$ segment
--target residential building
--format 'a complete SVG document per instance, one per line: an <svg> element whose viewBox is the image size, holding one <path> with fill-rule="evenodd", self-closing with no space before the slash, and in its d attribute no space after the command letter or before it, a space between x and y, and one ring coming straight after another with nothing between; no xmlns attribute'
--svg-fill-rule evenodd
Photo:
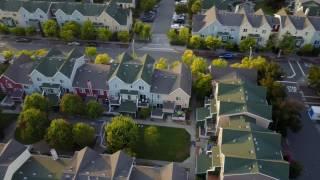
<svg viewBox="0 0 320 180"><path fill-rule="evenodd" d="M240 117L237 119L233 120L219 128L217 140L205 148L201 149L197 156L196 173L206 177L206 179L237 180L248 179L275 180L273 179L282 180L289 180L289 163L283 160L283 157L281 149L281 135L272 131L258 126L253 123L248 122Z"/></svg>
<svg viewBox="0 0 320 180"><path fill-rule="evenodd" d="M36 179L105 179L110 179L114 180L121 179L139 180L144 179L171 180L188 180L188 174L186 170L175 163L168 163L168 165L160 166L150 166L137 164L136 159L127 155L123 151L119 151L112 154L101 154L87 147L75 152L72 158L59 157L57 153L51 153L52 156L36 154L31 154L28 148L14 140L10 140L7 144L0 144L0 178L5 180Z"/></svg>
<svg viewBox="0 0 320 180"><path fill-rule="evenodd" d="M111 2L113 1L118 5L121 7L126 8L135 8L136 6L136 0L111 0Z"/></svg>
<svg viewBox="0 0 320 180"><path fill-rule="evenodd" d="M320 0L295 0L295 11L297 12L303 10L303 12L304 12L309 15L314 16L320 16Z"/></svg>
<svg viewBox="0 0 320 180"><path fill-rule="evenodd" d="M271 34L278 31L279 26L279 21L275 17L264 14L262 10L258 10L257 12L252 12L244 8L236 8L235 12L232 12L219 10L215 7L212 7L203 14L193 16L192 34L198 34L204 37L205 36L210 36L208 35L220 37L224 41L230 41L236 43L240 43L240 41L248 37L252 37L256 39L258 44L262 46L266 44Z"/></svg>

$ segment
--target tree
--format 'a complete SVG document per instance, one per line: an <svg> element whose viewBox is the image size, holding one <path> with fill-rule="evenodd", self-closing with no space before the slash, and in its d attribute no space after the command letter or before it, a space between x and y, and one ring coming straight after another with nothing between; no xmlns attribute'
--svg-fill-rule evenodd
<svg viewBox="0 0 320 180"><path fill-rule="evenodd" d="M266 62L264 63L260 62L265 65L263 65L259 67L258 72L258 80L260 80L267 77L270 77L275 80L279 80L281 77L283 73L281 68L278 63L272 62L272 61L270 62Z"/></svg>
<svg viewBox="0 0 320 180"><path fill-rule="evenodd" d="M74 142L72 130L72 125L63 119L56 119L52 120L49 127L47 131L46 138L47 143L52 147L59 150L71 150L73 146Z"/></svg>
<svg viewBox="0 0 320 180"><path fill-rule="evenodd" d="M284 54L288 54L292 53L295 49L296 47L295 38L288 33L287 33L283 35L281 41L280 39L279 45L278 45L280 49ZM281 53L280 51L279 54Z"/></svg>
<svg viewBox="0 0 320 180"><path fill-rule="evenodd" d="M129 32L127 31L119 31L117 34L117 38L122 42L129 42L130 38Z"/></svg>
<svg viewBox="0 0 320 180"><path fill-rule="evenodd" d="M197 0L192 4L191 9L191 10L193 14L198 14L196 13L200 12L201 8L201 1L199 0Z"/></svg>
<svg viewBox="0 0 320 180"><path fill-rule="evenodd" d="M179 37L177 32L175 31L177 30L171 29L170 29L167 34L168 40L169 38L170 43L177 41Z"/></svg>
<svg viewBox="0 0 320 180"><path fill-rule="evenodd" d="M103 27L99 28L97 30L97 37L99 40L106 41L110 40L111 36L112 36L112 32L108 29Z"/></svg>
<svg viewBox="0 0 320 180"><path fill-rule="evenodd" d="M193 61L196 57L192 50L185 50L184 54L182 56L182 61L189 66L191 66L193 62Z"/></svg>
<svg viewBox="0 0 320 180"><path fill-rule="evenodd" d="M286 97L286 92L284 86L280 83L275 81L271 76L267 76L259 81L260 85L266 88L267 90L267 100L272 104L276 103L280 101L283 101Z"/></svg>
<svg viewBox="0 0 320 180"><path fill-rule="evenodd" d="M95 28L92 22L88 20L84 22L81 28L81 38L85 40L92 40L96 39L96 37L97 33Z"/></svg>
<svg viewBox="0 0 320 180"><path fill-rule="evenodd" d="M77 115L82 114L84 109L84 105L82 100L80 96L72 94L64 94L62 98L60 104L60 111L67 114L72 115Z"/></svg>
<svg viewBox="0 0 320 180"><path fill-rule="evenodd" d="M141 3L139 4L142 11L146 12L152 10L152 8L156 5L157 1L155 0L140 0L139 2Z"/></svg>
<svg viewBox="0 0 320 180"><path fill-rule="evenodd" d="M187 4L178 4L175 6L175 10L176 14L181 14L188 13L188 8Z"/></svg>
<svg viewBox="0 0 320 180"><path fill-rule="evenodd" d="M289 100L280 101L276 103L273 103L273 124L272 129L282 134L282 136L286 137L288 127L291 131L295 132L298 132L302 127L301 121L300 119L301 117L300 110L303 109L303 105L299 102L294 100L289 99Z"/></svg>
<svg viewBox="0 0 320 180"><path fill-rule="evenodd" d="M142 21L138 20L137 20L134 25L133 32L138 35L140 35L141 31L142 32L144 25L144 23Z"/></svg>
<svg viewBox="0 0 320 180"><path fill-rule="evenodd" d="M147 127L144 131L144 137L145 145L149 146L150 147L154 147L158 145L159 137L160 139L160 134L158 128L154 126L151 126Z"/></svg>
<svg viewBox="0 0 320 180"><path fill-rule="evenodd" d="M27 144L31 144L40 141L44 136L47 128L49 124L49 120L46 117L45 113L44 113L37 109L31 108L21 112L19 116L16 130L16 134L18 138L19 139L23 142Z"/></svg>
<svg viewBox="0 0 320 180"><path fill-rule="evenodd" d="M253 48L256 46L256 40L254 38L248 37L240 41L239 48L241 52L245 52L251 49L250 48L250 47Z"/></svg>
<svg viewBox="0 0 320 180"><path fill-rule="evenodd" d="M104 53L105 54L98 54L95 59L95 64L108 64L110 62L111 58L108 54Z"/></svg>
<svg viewBox="0 0 320 180"><path fill-rule="evenodd" d="M45 21L42 25L43 32L45 36L49 37L53 37L57 36L58 32L58 26L55 20L50 19L50 20Z"/></svg>
<svg viewBox="0 0 320 180"><path fill-rule="evenodd" d="M45 97L38 93L34 93L30 95L28 95L26 96L24 101L23 108L24 111L32 108L37 109L41 111L46 112L48 111L48 101Z"/></svg>
<svg viewBox="0 0 320 180"><path fill-rule="evenodd" d="M85 146L89 146L93 144L95 139L95 130L92 126L79 122L81 123L77 123L73 126L72 131L74 141L79 147L80 148L84 148Z"/></svg>
<svg viewBox="0 0 320 180"><path fill-rule="evenodd" d="M38 49L33 52L33 56L39 57L43 57L43 56L47 55L48 51L47 49Z"/></svg>
<svg viewBox="0 0 320 180"><path fill-rule="evenodd" d="M61 38L65 41L72 41L76 38L73 36L73 32L70 30L64 30L60 31L60 38Z"/></svg>
<svg viewBox="0 0 320 180"><path fill-rule="evenodd" d="M172 62L170 66L170 68L174 68L180 64L182 62L178 60L177 60L173 62Z"/></svg>
<svg viewBox="0 0 320 180"><path fill-rule="evenodd" d="M96 101L94 100L92 100L88 102L86 108L87 109L87 113L88 117L93 118L91 119L95 119L101 116L102 116L102 115L104 111L104 109L102 105Z"/></svg>
<svg viewBox="0 0 320 180"><path fill-rule="evenodd" d="M185 28L181 28L179 31L179 36L178 34L179 40L180 41L185 44L189 42L188 41L190 36L189 28L183 27Z"/></svg>
<svg viewBox="0 0 320 180"><path fill-rule="evenodd" d="M142 31L140 37L141 35L141 38L145 40L149 40L151 37L151 26L148 24L144 24L143 27Z"/></svg>
<svg viewBox="0 0 320 180"><path fill-rule="evenodd" d="M1 52L3 53L2 54L6 60L6 61L10 61L14 56L14 52L11 50L5 50Z"/></svg>
<svg viewBox="0 0 320 180"><path fill-rule="evenodd" d="M16 54L17 58L18 57L22 55L25 55L31 57L33 56L34 52L29 50L20 50L22 51L18 51Z"/></svg>
<svg viewBox="0 0 320 180"><path fill-rule="evenodd" d="M29 28L28 26L25 30L25 34L28 36L31 36L36 34L36 28L31 26Z"/></svg>
<svg viewBox="0 0 320 180"><path fill-rule="evenodd" d="M264 68L262 67L266 65L266 59L263 57L259 56L251 59L248 57L244 57L241 61L241 63L236 63L231 65L231 67L238 68L247 68L251 69L253 68L258 70Z"/></svg>
<svg viewBox="0 0 320 180"><path fill-rule="evenodd" d="M221 58L216 59L212 60L211 65L214 67L223 68L228 66L228 62L225 60Z"/></svg>
<svg viewBox="0 0 320 180"><path fill-rule="evenodd" d="M308 83L309 85L317 90L317 92L320 92L320 67L318 66L313 65L309 70L308 77L307 75L308 81Z"/></svg>
<svg viewBox="0 0 320 180"><path fill-rule="evenodd" d="M97 48L95 47L86 47L85 50L85 55L91 58L94 58L92 57L96 56L97 52Z"/></svg>
<svg viewBox="0 0 320 180"><path fill-rule="evenodd" d="M126 150L126 151L131 153L133 152L132 150L138 138L138 134L139 132L138 128L136 124L131 117L125 116L117 116L113 118L112 117L112 122L106 125L105 130L105 136L107 144L112 153L122 149Z"/></svg>
<svg viewBox="0 0 320 180"><path fill-rule="evenodd" d="M212 78L210 74L198 73L197 78L193 84L193 90L196 94L196 96L200 99L210 95L212 91L212 87L211 84Z"/></svg>
<svg viewBox="0 0 320 180"><path fill-rule="evenodd" d="M67 41L71 41L78 37L79 37L80 33L81 27L77 22L73 21L68 21L70 22L66 22L62 27L60 32L60 36L63 40Z"/></svg>
<svg viewBox="0 0 320 180"><path fill-rule="evenodd" d="M289 173L289 177L290 179L294 179L298 178L301 174L303 170L303 166L297 161L292 161L290 162Z"/></svg>
<svg viewBox="0 0 320 180"><path fill-rule="evenodd" d="M15 27L11 29L10 28L10 32L17 36L25 36L26 34L25 28L21 27Z"/></svg>
<svg viewBox="0 0 320 180"><path fill-rule="evenodd" d="M190 39L189 43L191 47L195 48L196 49L200 48L202 44L202 38L198 35L193 35Z"/></svg>
<svg viewBox="0 0 320 180"><path fill-rule="evenodd" d="M201 73L205 73L208 67L206 60L200 57L198 57L194 59L191 66L191 70L193 74Z"/></svg>
<svg viewBox="0 0 320 180"><path fill-rule="evenodd" d="M160 58L156 64L155 63L155 68L158 69L167 69L168 68L167 59L164 58Z"/></svg>
<svg viewBox="0 0 320 180"><path fill-rule="evenodd" d="M213 36L207 36L205 39L205 44L207 48L214 50L222 46L222 42L221 39Z"/></svg>
<svg viewBox="0 0 320 180"><path fill-rule="evenodd" d="M314 51L314 48L312 44L307 44L303 46L302 46L297 53L298 55L305 56L312 56Z"/></svg>
<svg viewBox="0 0 320 180"><path fill-rule="evenodd" d="M0 33L3 34L8 34L10 31L7 25L6 25L2 23L0 23Z"/></svg>

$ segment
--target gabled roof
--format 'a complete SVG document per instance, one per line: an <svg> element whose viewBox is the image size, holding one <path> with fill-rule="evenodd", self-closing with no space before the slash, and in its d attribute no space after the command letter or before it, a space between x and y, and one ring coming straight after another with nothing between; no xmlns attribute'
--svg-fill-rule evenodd
<svg viewBox="0 0 320 180"><path fill-rule="evenodd" d="M111 2L107 7L105 10L106 14L107 13L116 21L121 25L127 25L127 17L128 17L130 12L129 12L130 10L122 8L123 7L118 6L115 2Z"/></svg>
<svg viewBox="0 0 320 180"><path fill-rule="evenodd" d="M54 2L53 4L52 2L51 10L54 10L54 12L59 9L61 10L66 14L71 15L75 10L79 11L82 15L87 16L99 16L103 12L106 7L106 5L94 3L88 3L70 2Z"/></svg>
<svg viewBox="0 0 320 180"><path fill-rule="evenodd" d="M311 24L312 24L316 31L320 31L320 17L316 16L308 16L308 18Z"/></svg>
<svg viewBox="0 0 320 180"><path fill-rule="evenodd" d="M80 57L84 55L79 51L79 50L75 48L76 49L71 50L67 55L66 59L63 65L61 66L60 71L61 73L70 78L70 77L72 73L73 68L74 70L74 64L75 66L76 59L80 58Z"/></svg>
<svg viewBox="0 0 320 180"><path fill-rule="evenodd" d="M161 171L161 179L172 180L186 180L187 178L187 174L184 168L183 168L179 166L175 163L171 163L163 167L163 169Z"/></svg>
<svg viewBox="0 0 320 180"><path fill-rule="evenodd" d="M32 84L32 82L29 76L29 75L33 70L39 63L39 61L33 61L29 56L22 54L24 55L22 55L18 57L13 60L13 64L11 64L3 74L15 82L21 84Z"/></svg>
<svg viewBox="0 0 320 180"><path fill-rule="evenodd" d="M128 177L129 175L130 169L132 165L133 161L133 158L130 157L122 151L117 151L116 153L112 154L110 160L111 160L112 174L113 179L117 179L121 177Z"/></svg>
<svg viewBox="0 0 320 180"><path fill-rule="evenodd" d="M20 11L18 10L22 7L31 13L33 13L38 9L39 9L46 13L47 12L49 11L50 5L51 4L50 2L38 1L25 1L7 0L2 0L0 3L0 9L4 11L15 12Z"/></svg>
<svg viewBox="0 0 320 180"><path fill-rule="evenodd" d="M225 68L216 68L212 66L211 67L211 74L213 78L214 81L218 82L231 83L246 82L254 84L256 84L257 80L257 70L253 69L234 68L229 67Z"/></svg>

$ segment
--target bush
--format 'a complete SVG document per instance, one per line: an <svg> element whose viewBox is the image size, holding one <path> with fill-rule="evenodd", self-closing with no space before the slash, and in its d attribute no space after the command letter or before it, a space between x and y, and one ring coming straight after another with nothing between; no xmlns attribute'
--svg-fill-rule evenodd
<svg viewBox="0 0 320 180"><path fill-rule="evenodd" d="M25 29L25 33L27 36L31 36L36 34L36 28L34 27L28 27Z"/></svg>
<svg viewBox="0 0 320 180"><path fill-rule="evenodd" d="M305 45L298 50L297 55L302 56L318 56L319 54L319 48L314 48L313 45L309 44L307 44Z"/></svg>
<svg viewBox="0 0 320 180"><path fill-rule="evenodd" d="M8 26L7 26L4 24L0 23L0 33L3 34L8 34L10 32Z"/></svg>
<svg viewBox="0 0 320 180"><path fill-rule="evenodd" d="M26 32L24 28L20 27L15 27L11 29L10 28L10 32L15 35L18 36L25 36L26 34Z"/></svg>
<svg viewBox="0 0 320 180"><path fill-rule="evenodd" d="M141 119L147 119L149 116L150 118L151 110L150 108L141 108L138 112L138 117Z"/></svg>
<svg viewBox="0 0 320 180"><path fill-rule="evenodd" d="M119 41L124 42L129 42L130 38L129 32L127 31L121 31L117 33L117 37Z"/></svg>

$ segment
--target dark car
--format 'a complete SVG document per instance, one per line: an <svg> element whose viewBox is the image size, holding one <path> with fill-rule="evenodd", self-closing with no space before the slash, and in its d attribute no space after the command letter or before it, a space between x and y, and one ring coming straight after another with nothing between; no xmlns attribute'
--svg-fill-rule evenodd
<svg viewBox="0 0 320 180"><path fill-rule="evenodd" d="M153 22L155 20L156 14L155 12L151 11L144 13L141 18L142 21L145 22Z"/></svg>
<svg viewBox="0 0 320 180"><path fill-rule="evenodd" d="M97 47L98 45L98 43L94 42L88 42L87 44L88 46Z"/></svg>
<svg viewBox="0 0 320 180"><path fill-rule="evenodd" d="M24 42L25 43L33 41L32 40L28 38L18 38L17 37L16 42Z"/></svg>
<svg viewBox="0 0 320 180"><path fill-rule="evenodd" d="M185 20L183 19L177 19L173 22L175 23L180 24L185 24Z"/></svg>
<svg viewBox="0 0 320 180"><path fill-rule="evenodd" d="M228 52L224 53L223 53L219 55L219 58L228 59L232 59L236 56L232 53Z"/></svg>

